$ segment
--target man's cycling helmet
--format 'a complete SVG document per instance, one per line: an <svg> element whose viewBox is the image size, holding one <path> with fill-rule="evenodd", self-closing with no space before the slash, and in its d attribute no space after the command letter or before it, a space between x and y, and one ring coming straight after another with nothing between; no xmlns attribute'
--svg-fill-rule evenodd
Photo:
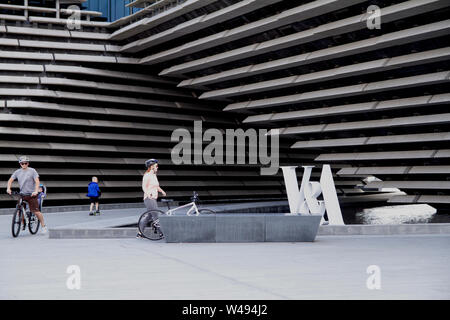
<svg viewBox="0 0 450 320"><path fill-rule="evenodd" d="M146 168L148 168L152 166L153 164L158 163L158 160L156 159L150 159L146 161L145 160L145 164Z"/></svg>
<svg viewBox="0 0 450 320"><path fill-rule="evenodd" d="M18 161L19 163L26 162L30 162L29 158L26 156L20 156Z"/></svg>

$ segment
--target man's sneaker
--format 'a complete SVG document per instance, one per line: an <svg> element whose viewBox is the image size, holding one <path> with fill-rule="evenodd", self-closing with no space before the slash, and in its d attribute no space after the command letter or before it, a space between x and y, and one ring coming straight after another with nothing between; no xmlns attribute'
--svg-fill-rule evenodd
<svg viewBox="0 0 450 320"><path fill-rule="evenodd" d="M100 215L100 211L96 211L95 213L94 211L94 215Z"/></svg>
<svg viewBox="0 0 450 320"><path fill-rule="evenodd" d="M136 238L140 239L145 237L140 233L137 233Z"/></svg>
<svg viewBox="0 0 450 320"><path fill-rule="evenodd" d="M94 212L90 212L89 215L92 216L94 215Z"/></svg>
<svg viewBox="0 0 450 320"><path fill-rule="evenodd" d="M45 226L43 226L41 230L41 233L44 234L48 234L48 228Z"/></svg>

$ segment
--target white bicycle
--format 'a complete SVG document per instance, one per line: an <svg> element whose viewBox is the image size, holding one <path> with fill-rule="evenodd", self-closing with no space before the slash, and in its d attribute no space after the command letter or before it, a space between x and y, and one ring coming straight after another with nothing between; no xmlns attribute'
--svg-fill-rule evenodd
<svg viewBox="0 0 450 320"><path fill-rule="evenodd" d="M181 206L171 209L170 207L170 203L174 201L173 199L162 199L161 202L163 202L167 203L168 209L164 214L168 215L172 215L174 212L184 208L190 207L190 208L186 213L186 215L195 215L197 216L201 214L213 214L217 213L213 210L208 208L198 208L197 204L199 200L198 197L198 193L194 191L193 193L193 197L191 197L191 202Z"/></svg>
<svg viewBox="0 0 450 320"><path fill-rule="evenodd" d="M138 222L138 226L140 234L146 238L152 240L159 240L163 238L162 230L156 226L155 226L153 221L150 217L157 215L157 216L164 215L172 215L174 212L184 208L190 207L186 213L188 215L192 215L196 216L213 214L217 213L213 210L208 208L198 208L197 203L199 201L198 197L198 193L194 191L193 196L191 199L192 202L186 204L172 209L170 207L170 203L174 201L173 199L161 199L161 202L167 203L168 209L166 212L157 209L144 212L140 217ZM144 221L148 221L145 224Z"/></svg>

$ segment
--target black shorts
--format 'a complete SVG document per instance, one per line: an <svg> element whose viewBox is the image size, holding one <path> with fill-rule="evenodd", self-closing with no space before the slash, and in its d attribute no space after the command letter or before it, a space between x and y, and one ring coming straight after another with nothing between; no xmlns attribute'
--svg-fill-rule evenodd
<svg viewBox="0 0 450 320"><path fill-rule="evenodd" d="M99 197L90 197L90 203L95 203L99 202Z"/></svg>

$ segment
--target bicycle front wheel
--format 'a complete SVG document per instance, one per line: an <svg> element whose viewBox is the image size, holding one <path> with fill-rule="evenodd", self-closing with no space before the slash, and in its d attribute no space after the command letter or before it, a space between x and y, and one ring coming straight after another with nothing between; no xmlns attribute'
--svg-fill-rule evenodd
<svg viewBox="0 0 450 320"><path fill-rule="evenodd" d="M29 215L29 219L28 228L30 233L32 234L36 234L39 228L40 224L40 222L36 215L34 213L30 213Z"/></svg>
<svg viewBox="0 0 450 320"><path fill-rule="evenodd" d="M13 237L17 237L19 235L21 227L23 216L23 212L21 208L19 208L15 210L15 211L12 218L12 235Z"/></svg>
<svg viewBox="0 0 450 320"><path fill-rule="evenodd" d="M152 210L144 213L143 213L139 219L138 223L138 227L140 234L141 234L146 238L150 240L158 240L162 239L163 235L161 229L158 227L154 225L153 217L157 215L158 216L165 214L163 211L159 210Z"/></svg>

